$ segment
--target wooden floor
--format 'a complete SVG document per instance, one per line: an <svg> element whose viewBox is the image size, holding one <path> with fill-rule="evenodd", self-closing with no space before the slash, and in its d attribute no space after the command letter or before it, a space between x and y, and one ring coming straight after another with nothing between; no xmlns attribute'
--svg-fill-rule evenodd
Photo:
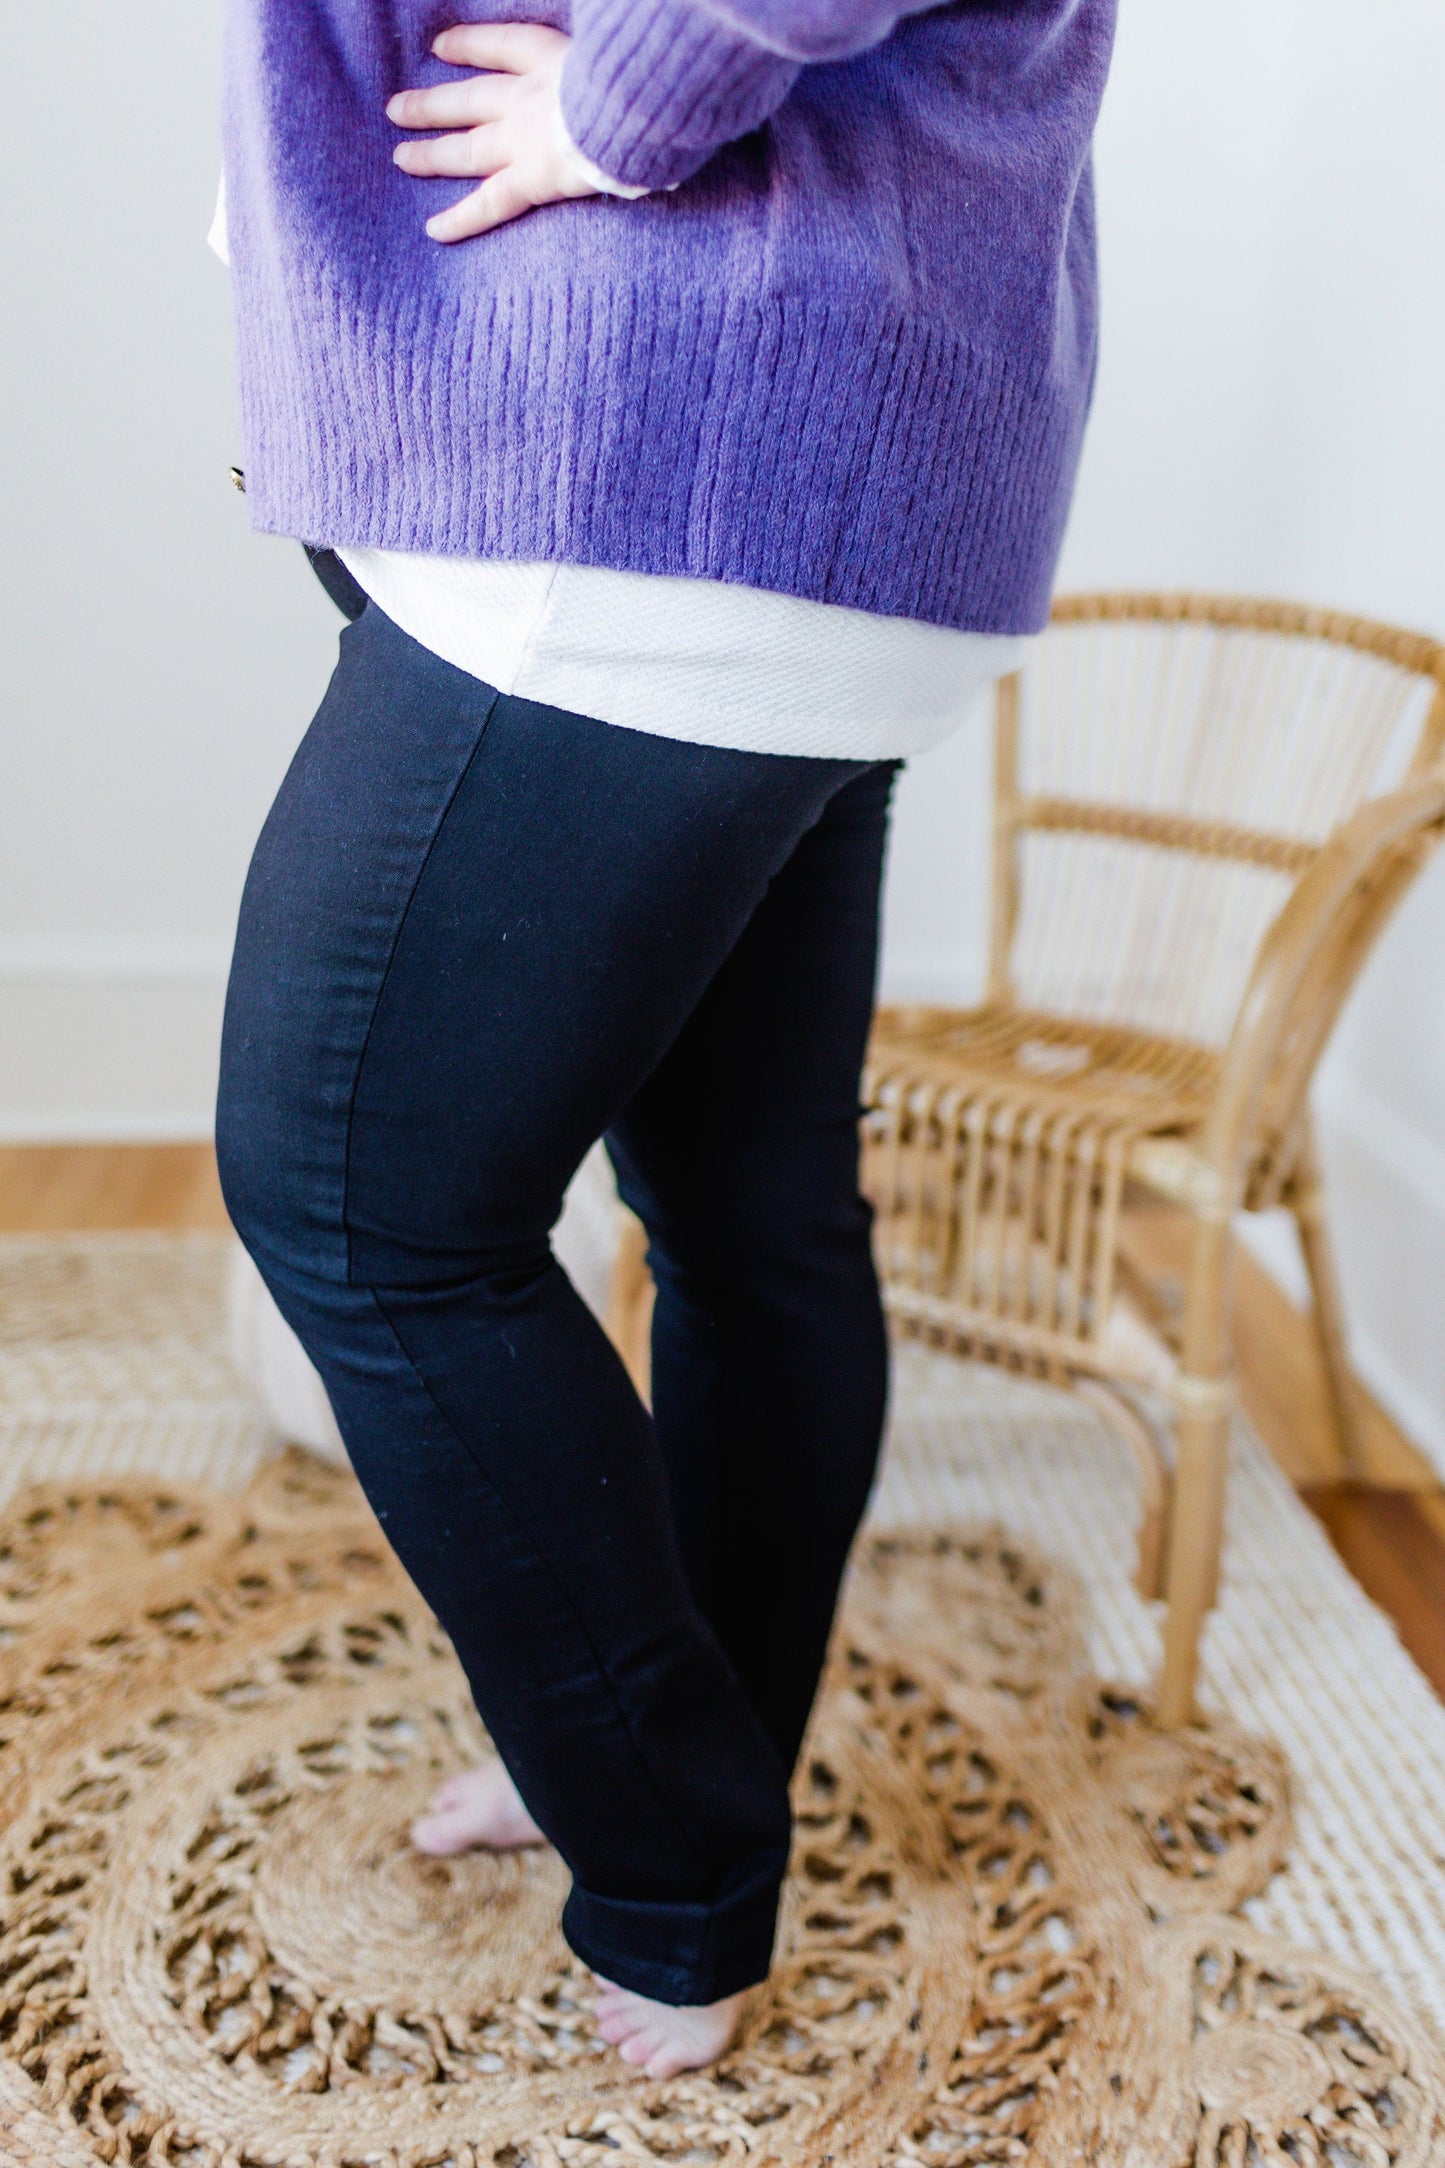
<svg viewBox="0 0 1445 2168"><path fill-rule="evenodd" d="M0 1234L140 1230L225 1230L228 1225L211 1146L203 1144L99 1145L0 1146Z"/></svg>
<svg viewBox="0 0 1445 2168"><path fill-rule="evenodd" d="M1241 1400L1252 1423L1323 1523L1340 1554L1375 1601L1392 1616L1406 1646L1445 1698L1445 1492L1433 1470L1383 1410L1364 1395L1365 1480L1347 1485L1334 1480L1324 1385L1310 1325L1251 1256L1241 1250L1236 1271L1234 1326ZM140 1229L224 1229L227 1223L211 1149L204 1145L84 1146L0 1147L0 1234ZM1166 1280L1178 1261L1167 1225L1152 1221L1136 1240L1141 1260Z"/></svg>

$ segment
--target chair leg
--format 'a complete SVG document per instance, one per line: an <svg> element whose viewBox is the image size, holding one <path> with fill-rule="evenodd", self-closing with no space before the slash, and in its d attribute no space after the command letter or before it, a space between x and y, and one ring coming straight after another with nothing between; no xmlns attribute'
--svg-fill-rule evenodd
<svg viewBox="0 0 1445 2168"><path fill-rule="evenodd" d="M1097 1409L1134 1452L1140 1475L1141 1509L1137 1541L1134 1586L1144 1601L1157 1601L1164 1596L1170 1508L1173 1477L1154 1431L1117 1387L1104 1379L1081 1377L1074 1380L1075 1391Z"/></svg>
<svg viewBox="0 0 1445 2168"><path fill-rule="evenodd" d="M1199 1646L1205 1620L1216 1599L1223 1529L1233 1391L1228 1372L1227 1293L1230 1233L1229 1216L1221 1211L1194 1218L1181 1367L1174 1389L1177 1412L1177 1448L1168 1526L1164 1587L1167 1609L1157 1720L1168 1730L1188 1723L1195 1717Z"/></svg>
<svg viewBox="0 0 1445 2168"><path fill-rule="evenodd" d="M1164 1583L1166 1613L1163 1662L1158 1699L1158 1722L1171 1730L1191 1722L1195 1715L1200 1641L1205 1620L1216 1599L1225 1505L1232 1395L1226 1380L1181 1377L1175 1386L1179 1400L1178 1439Z"/></svg>
<svg viewBox="0 0 1445 2168"><path fill-rule="evenodd" d="M1313 1298L1313 1323L1323 1365L1335 1433L1340 1476L1359 1478L1365 1474L1366 1460L1359 1392L1349 1357L1342 1304L1313 1138L1308 1140L1288 1201L1295 1219Z"/></svg>
<svg viewBox="0 0 1445 2168"><path fill-rule="evenodd" d="M609 1289L607 1329L641 1398L650 1402L650 1335L653 1295L652 1279L646 1263L647 1237L642 1224L631 1212L621 1212L622 1226Z"/></svg>

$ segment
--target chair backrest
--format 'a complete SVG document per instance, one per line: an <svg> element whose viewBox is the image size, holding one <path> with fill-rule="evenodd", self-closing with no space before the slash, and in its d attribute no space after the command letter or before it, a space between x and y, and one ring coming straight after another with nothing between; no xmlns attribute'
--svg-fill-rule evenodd
<svg viewBox="0 0 1445 2168"><path fill-rule="evenodd" d="M1289 605L1205 597L1119 594L1062 598L1023 670L1000 687L997 712L990 996L1026 1009L1217 1047L1229 1037L1262 937L1324 842L1368 798L1441 764L1445 738L1445 645L1363 620Z"/></svg>

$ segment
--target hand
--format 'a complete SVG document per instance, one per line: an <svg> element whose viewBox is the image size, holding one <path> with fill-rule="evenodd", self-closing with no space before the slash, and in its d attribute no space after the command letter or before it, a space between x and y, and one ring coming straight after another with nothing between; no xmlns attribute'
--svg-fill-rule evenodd
<svg viewBox="0 0 1445 2168"><path fill-rule="evenodd" d="M397 145L393 158L408 173L420 176L486 176L479 187L427 221L426 232L437 241L452 242L483 233L543 204L597 193L567 135L560 108L559 81L570 38L544 25L516 24L459 24L436 37L432 49L439 58L457 66L489 71L431 88L401 91L387 103L387 116L398 126L416 129L456 128L464 131Z"/></svg>

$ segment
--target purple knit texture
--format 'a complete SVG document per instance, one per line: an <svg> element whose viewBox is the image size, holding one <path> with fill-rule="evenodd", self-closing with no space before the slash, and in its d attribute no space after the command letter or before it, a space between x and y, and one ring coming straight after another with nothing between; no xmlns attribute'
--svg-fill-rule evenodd
<svg viewBox="0 0 1445 2168"><path fill-rule="evenodd" d="M914 12L880 0L575 0L571 13L544 0L230 0L224 136L249 509L256 526L314 542L585 564L725 580L957 627L1016 633L1043 623L1095 367L1096 301L1089 146L1108 61L1115 0L969 0ZM455 77L428 50L439 29L458 20L545 20L572 32L563 107L578 146L608 174L670 193L552 205L496 232L447 248L428 240L423 222L467 184L414 179L395 168L384 102L398 88Z"/></svg>

